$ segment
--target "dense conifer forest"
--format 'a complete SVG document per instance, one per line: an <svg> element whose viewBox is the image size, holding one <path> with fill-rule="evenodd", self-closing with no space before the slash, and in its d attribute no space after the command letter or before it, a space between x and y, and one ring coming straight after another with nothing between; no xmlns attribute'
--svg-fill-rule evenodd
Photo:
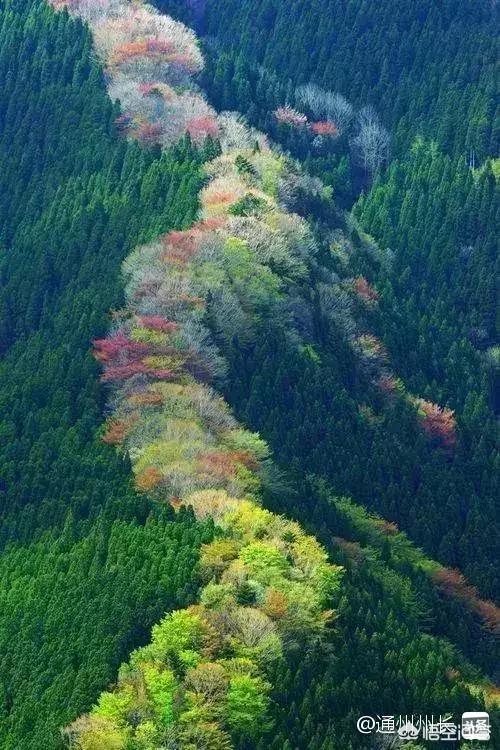
<svg viewBox="0 0 500 750"><path fill-rule="evenodd" d="M390 747L432 748L436 742L384 743L385 737L359 734L356 723L360 715L452 715L488 709L494 749L500 726L498 707L498 355L497 332L498 122L495 71L497 6L458 2L282 0L158 0L154 7L125 0L6 0L0 13L0 741L4 750L356 750Z"/></svg>
<svg viewBox="0 0 500 750"><path fill-rule="evenodd" d="M173 513L162 510L151 516L151 507L131 488L128 464L98 438L105 399L90 350L92 338L108 330L110 309L120 304L119 263L139 239L191 221L196 214L200 156L181 146L176 153L154 154L120 139L113 124L117 113L106 94L102 72L93 59L91 37L83 25L41 3L11 2L1 12L1 210L2 244L1 483L0 746L6 749L57 747L61 727L89 705L113 677L122 658L143 639L167 607L189 600L198 585L193 572L200 543L209 539L211 531L188 516L173 521Z"/></svg>

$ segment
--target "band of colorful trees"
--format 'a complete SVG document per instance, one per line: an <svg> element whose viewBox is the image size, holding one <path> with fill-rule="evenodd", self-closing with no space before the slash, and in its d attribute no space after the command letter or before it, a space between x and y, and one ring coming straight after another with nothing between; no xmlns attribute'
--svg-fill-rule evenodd
<svg viewBox="0 0 500 750"><path fill-rule="evenodd" d="M170 145L187 132L195 142L217 137L222 153L206 166L207 182L200 195L200 220L188 230L171 232L134 251L124 264L127 306L117 314L108 338L95 342L95 354L103 366L103 380L112 385L111 412L103 439L129 454L137 488L161 503L192 507L197 518L214 520L217 538L201 548L200 573L203 585L196 605L168 614L154 629L150 644L134 652L119 674L115 689L102 694L95 708L64 731L71 745L81 750L130 748L145 750L168 745L185 748L230 748L238 737L254 737L266 728L270 689L268 668L291 643L319 636L331 619L330 602L340 583L342 569L329 563L324 548L298 525L261 507L262 477L269 459L266 443L237 424L217 390L226 372L222 343L257 336L259 322L273 314L289 320L292 333L300 313L297 290L307 281L318 250L311 227L291 209L298 192L323 188L300 173L287 158L272 149L263 135L246 127L234 114L215 115L191 78L204 64L192 31L143 4L89 0L62 2L89 23L109 81L109 94L123 105L118 124L127 134L146 142ZM377 294L362 277L343 283L325 271L320 303L330 306L363 365L391 399L405 392L387 368L384 347L373 335L356 327L349 295L356 296L366 305L377 304ZM453 448L454 415L419 402L423 428L444 447Z"/></svg>

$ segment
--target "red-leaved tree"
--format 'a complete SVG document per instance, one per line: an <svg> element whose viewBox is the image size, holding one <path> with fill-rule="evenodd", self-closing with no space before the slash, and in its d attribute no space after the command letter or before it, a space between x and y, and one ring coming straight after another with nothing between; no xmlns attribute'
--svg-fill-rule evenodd
<svg viewBox="0 0 500 750"><path fill-rule="evenodd" d="M447 408L438 406L437 404L421 399L416 399L420 421L422 428L427 436L441 444L443 448L452 449L456 443L456 422L453 411Z"/></svg>
<svg viewBox="0 0 500 750"><path fill-rule="evenodd" d="M332 137L336 137L338 134L338 130L336 126L333 122L325 120L311 123L310 126L311 131L316 135L321 136Z"/></svg>

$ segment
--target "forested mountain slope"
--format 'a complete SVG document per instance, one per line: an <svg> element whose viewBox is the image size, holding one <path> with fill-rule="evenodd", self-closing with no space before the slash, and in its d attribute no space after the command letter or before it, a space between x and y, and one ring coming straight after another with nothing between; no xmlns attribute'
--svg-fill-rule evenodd
<svg viewBox="0 0 500 750"><path fill-rule="evenodd" d="M321 606L338 604L344 629L352 619L337 570L326 565L323 551L294 524L259 508L259 500L271 494L282 511L290 508L289 490L281 488L266 463L266 445L234 424L221 399L206 387L207 382L220 387L234 341L241 341L248 356L256 342L268 340L266 321L279 320L291 351L306 352L314 359L315 301L310 289L323 292L323 327L332 326L346 352L350 371L370 356L364 349L372 340L357 334L357 323L338 279L323 262L321 245L304 220L290 212L290 205L304 209L318 185L301 174L289 160L271 150L262 135L248 129L233 117L224 115L214 120L223 153L205 166L208 181L201 193L201 219L185 232L171 232L134 251L124 264L127 304L107 338L96 342L96 356L103 366L103 379L113 385L112 412L104 438L130 454L137 487L157 502L192 506L198 518L213 517L218 528L216 541L202 548L201 565L204 586L197 606L167 616L153 630L152 642L121 668L115 690L102 694L91 714L80 718L67 729L68 738L83 749L97 744L142 747L173 743L188 747L247 747L268 743L273 731L275 746L291 737L289 722L281 727L280 712L268 705L268 692L279 704L280 678L296 660L295 650L315 646L327 654L347 636L321 628L329 618ZM410 582L377 565L377 551L368 551L369 566L363 583L367 592L378 583L387 599L396 597L404 624L396 637L399 646L414 644L410 670L423 670L422 681L413 686L403 677L399 699L390 688L385 700L397 708L411 698L420 704L427 684L454 713L467 697L461 667L450 682L462 678L448 695L446 673L433 668L428 652L439 653L439 663L450 668L455 658L448 645L418 633L418 607L413 600ZM335 708L332 718L339 726L333 739L330 723L307 721L300 740L309 746L345 747L358 742L352 719L343 722ZM140 67L131 59L111 66L111 77L121 75L128 90L142 83L141 76L158 75L155 56L147 53ZM140 32L127 22L126 7L116 16L130 42L115 36L121 50L133 50ZM347 686L321 691L320 714L347 699ZM146 41L149 29L158 29L154 49L167 47L161 20L139 16ZM332 506L323 519L340 530L342 514ZM377 617L376 631L387 633L391 607ZM161 106L155 109L156 139L165 133ZM351 698L353 713L367 695L366 688ZM168 71L154 86L161 91L170 83ZM130 95L129 121L137 121L135 101ZM241 371L227 379L244 387ZM316 679L334 666L326 658ZM308 699L300 686L296 695L306 705ZM338 675L348 679L345 666L337 665ZM108 61L120 59L115 51L106 51ZM332 312L336 298L345 303ZM289 707L288 689L281 700ZM352 341L342 338L349 327ZM189 46L184 57L195 58ZM368 369L379 370L375 359ZM314 198L321 208L321 193ZM327 546L335 553L327 533Z"/></svg>
<svg viewBox="0 0 500 750"><path fill-rule="evenodd" d="M495 325L498 254L496 236L499 205L495 162L490 161L499 151L495 64L497 6L489 4L423 2L419 3L283 3L277 0L255 4L226 2L206 4L200 27L206 35L210 63L203 80L215 104L237 108L278 138L342 196L364 193L353 211L364 229L372 234L386 253L387 263L377 266L356 258L351 266L366 277L381 298L372 326L386 344L394 368L414 393L456 411L458 443L455 459L427 471L420 455L413 470L406 461L420 452L418 445L404 447L403 471L389 469L394 451L375 452L381 480L367 488L357 472L346 467L347 487L336 465L335 488L377 508L383 515L401 524L417 542L448 564L461 567L488 596L498 596L498 580L494 570L498 487L497 412L498 353ZM378 170L363 170L357 141L365 124L367 103L376 107L376 127L391 131L391 157L381 152ZM333 140L312 138L315 122L319 118L339 127ZM400 443L404 426L395 421L387 433ZM372 466L366 476L371 478L379 472ZM280 109L289 104L285 123ZM338 439L345 440L345 431L338 431Z"/></svg>
<svg viewBox="0 0 500 750"><path fill-rule="evenodd" d="M265 0L259 3L207 0L201 30L245 59L258 62L295 86L312 82L328 90L332 89L359 105L373 104L397 136L395 147L399 155L411 146L415 132L435 140L452 156L475 153L477 164L498 151L498 103L495 99L495 63L498 47L496 28L498 9L495 3L475 3L470 0L435 2L424 0L416 3L409 0L385 1L374 4L341 0L293 1Z"/></svg>
<svg viewBox="0 0 500 750"><path fill-rule="evenodd" d="M206 167L210 181L201 194L202 220L185 233L173 232L134 252L125 263L128 305L108 339L97 342L96 356L104 365L104 379L115 384L114 409L105 440L123 445L131 457L137 486L159 502L168 498L173 505L191 504L201 518L212 515L221 527L222 540L202 548L202 570L213 581L201 592L201 605L165 618L154 630L151 645L132 655L130 663L121 669L116 691L102 695L92 714L77 721L68 730L70 738L83 748L97 742L137 745L174 741L225 747L231 736L241 745L253 744L265 710L266 683L250 680L261 670L272 679L273 663L279 655L268 639L281 633L290 659L290 634L298 627L306 640L313 613L315 585L311 579L308 604L290 582L306 572L290 575L278 560L277 549L299 533L292 524L280 532L271 516L261 516L254 502L260 486L248 473L259 467L259 444L242 434L238 440L219 403L199 385L207 380L218 384L224 368L218 349L231 351L231 343L240 340L246 348L262 337L265 320L281 320L291 346L319 360L313 345L322 327L324 345L330 330L347 354L345 366L352 374L365 366L364 386L378 377L390 377L383 367L376 339L360 331L347 292L349 278L342 282L333 274L326 247L316 240L299 218L282 212L290 202L301 211L316 204L319 219L340 222L338 213L325 211L329 193L293 170L293 165L271 152L260 134L250 132L234 118L207 112L202 125L218 132L223 154ZM159 141L169 137L168 109L182 110L183 90L167 94L171 74L168 67L146 90L162 97L154 110L133 95L136 86L142 91L144 77L160 75L156 55L177 55L168 43L170 23L139 9L131 10L135 23L127 23L129 10L125 6L91 17L97 39L107 39L103 54L108 63L112 90L119 79L129 109L125 113L129 133ZM444 453L455 445L452 417L437 410L451 431L433 436ZM309 724L303 739L323 745L330 726ZM185 38L184 60L196 59L184 30L173 27L175 45ZM370 286L359 277L352 290L353 295L370 296ZM358 742L350 724L345 725L342 743ZM342 523L334 511L325 513L324 522L340 527ZM209 647L205 630L214 627L219 639ZM300 566L304 564L294 557L296 540L286 554ZM400 612L412 617L411 598ZM425 663L422 689L429 677L430 663ZM402 401L412 405L416 399L401 392ZM339 700L341 695L325 693L323 700ZM443 651L444 664L453 659L452 651ZM444 648L438 641L430 639L431 650ZM235 673L234 659L246 658ZM376 577L375 553L369 573ZM282 508L290 507L278 489ZM423 431L428 431L427 417L423 410ZM246 681L246 700L239 680ZM189 91L189 79L184 77L184 91ZM435 690L440 680L436 674L432 680ZM310 726L316 737L306 739ZM141 64L134 60L140 48ZM414 430L419 427L413 410Z"/></svg>
<svg viewBox="0 0 500 750"><path fill-rule="evenodd" d="M376 457L354 484L362 502L372 505L369 478L389 470L380 454L390 444L394 462L412 473L423 463L429 475L460 477L461 436L450 413L416 399L423 393L398 381L373 328L384 323L385 300L364 277L385 274L385 256L346 222L325 189L234 117L216 115L191 78L203 67L196 41L189 31L139 5L113 4L109 31L106 5L83 1L70 7L91 22L96 48L85 25L40 3L9 3L2 18L4 79L14 82L2 98L3 192L22 198L29 211L7 201L2 209L4 344L2 382L4 509L0 635L1 747L51 750L64 742L58 730L97 701L101 689L117 679L117 666L127 653L146 642L153 622L153 640L120 669L117 690L103 693L90 717L78 720L63 737L81 748L152 750L174 740L186 748L290 748L352 750L371 745L356 732L355 719L364 712L462 713L492 700L490 686L456 649L429 632L450 637L477 663L488 666L492 645L488 628L472 649L479 615L489 628L497 615L475 596L446 598L443 611L429 578L443 569L414 550L392 525L368 516L347 500L333 499L325 480L347 492L365 447ZM244 422L262 429L284 468L280 474L269 462L264 441L241 428L206 382L225 392ZM107 337L96 342L111 413L102 430L104 393L88 348L111 327ZM119 266L126 255L127 307L110 318L105 313L122 305ZM260 499L273 510L305 521L321 545L293 523L257 506ZM95 50L105 64L109 94L122 100L121 110L109 100ZM176 78L157 78L166 57ZM201 600L201 604L160 619L166 611ZM204 589L198 590L199 545ZM26 95L26 88L41 91L39 102ZM446 619L455 616L460 624L455 634ZM145 68L155 85L139 76Z"/></svg>

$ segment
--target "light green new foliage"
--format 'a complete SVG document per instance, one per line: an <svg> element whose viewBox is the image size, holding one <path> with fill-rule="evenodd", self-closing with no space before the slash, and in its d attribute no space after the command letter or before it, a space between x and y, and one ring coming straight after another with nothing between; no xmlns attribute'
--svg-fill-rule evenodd
<svg viewBox="0 0 500 750"><path fill-rule="evenodd" d="M261 678L243 674L235 676L231 679L227 694L226 703L227 720L229 727L249 737L253 737L262 730L260 723L267 707L266 691L268 687Z"/></svg>
<svg viewBox="0 0 500 750"><path fill-rule="evenodd" d="M127 728L123 729L119 728L113 721L93 714L92 716L77 719L67 730L71 738L72 746L78 748L78 750L128 750L130 737L130 734ZM143 750L137 746L133 750Z"/></svg>
<svg viewBox="0 0 500 750"><path fill-rule="evenodd" d="M261 186L263 191L274 198L278 198L279 180L286 168L285 158L274 154L271 157L267 151L264 155L262 152L257 152L254 156L253 161L260 178Z"/></svg>
<svg viewBox="0 0 500 750"><path fill-rule="evenodd" d="M267 266L257 263L255 255L246 241L235 237L228 237L225 242L223 260L229 284L235 288L237 293L257 307L269 304L271 300L278 298L282 287L281 279L270 270Z"/></svg>
<svg viewBox="0 0 500 750"><path fill-rule="evenodd" d="M135 743L138 750L157 750L160 739L158 728L153 721L145 721L138 725L135 731Z"/></svg>
<svg viewBox="0 0 500 750"><path fill-rule="evenodd" d="M260 583L269 585L281 579L290 566L283 553L273 544L260 541L256 541L242 549L240 553L240 558L245 564L251 576L255 577Z"/></svg>
<svg viewBox="0 0 500 750"><path fill-rule="evenodd" d="M147 648L150 654L159 661L165 661L173 654L177 655L188 650L196 652L201 648L204 632L204 625L199 615L191 613L187 610L180 610L168 615L158 624L153 627L151 644Z"/></svg>
<svg viewBox="0 0 500 750"><path fill-rule="evenodd" d="M265 442L257 433L253 433L243 429L238 428L228 432L225 436L225 440L230 448L237 451L246 451L255 457L258 462L262 462L269 457L269 448Z"/></svg>
<svg viewBox="0 0 500 750"><path fill-rule="evenodd" d="M173 672L167 669L161 670L154 664L146 664L143 670L145 686L150 697L157 716L161 723L168 725L172 724L174 719L173 706L174 697L176 686L176 681Z"/></svg>
<svg viewBox="0 0 500 750"><path fill-rule="evenodd" d="M99 698L98 703L94 711L95 715L111 721L119 726L125 726L127 715L130 711L133 704L133 691L130 689L125 689L119 693L103 692Z"/></svg>

